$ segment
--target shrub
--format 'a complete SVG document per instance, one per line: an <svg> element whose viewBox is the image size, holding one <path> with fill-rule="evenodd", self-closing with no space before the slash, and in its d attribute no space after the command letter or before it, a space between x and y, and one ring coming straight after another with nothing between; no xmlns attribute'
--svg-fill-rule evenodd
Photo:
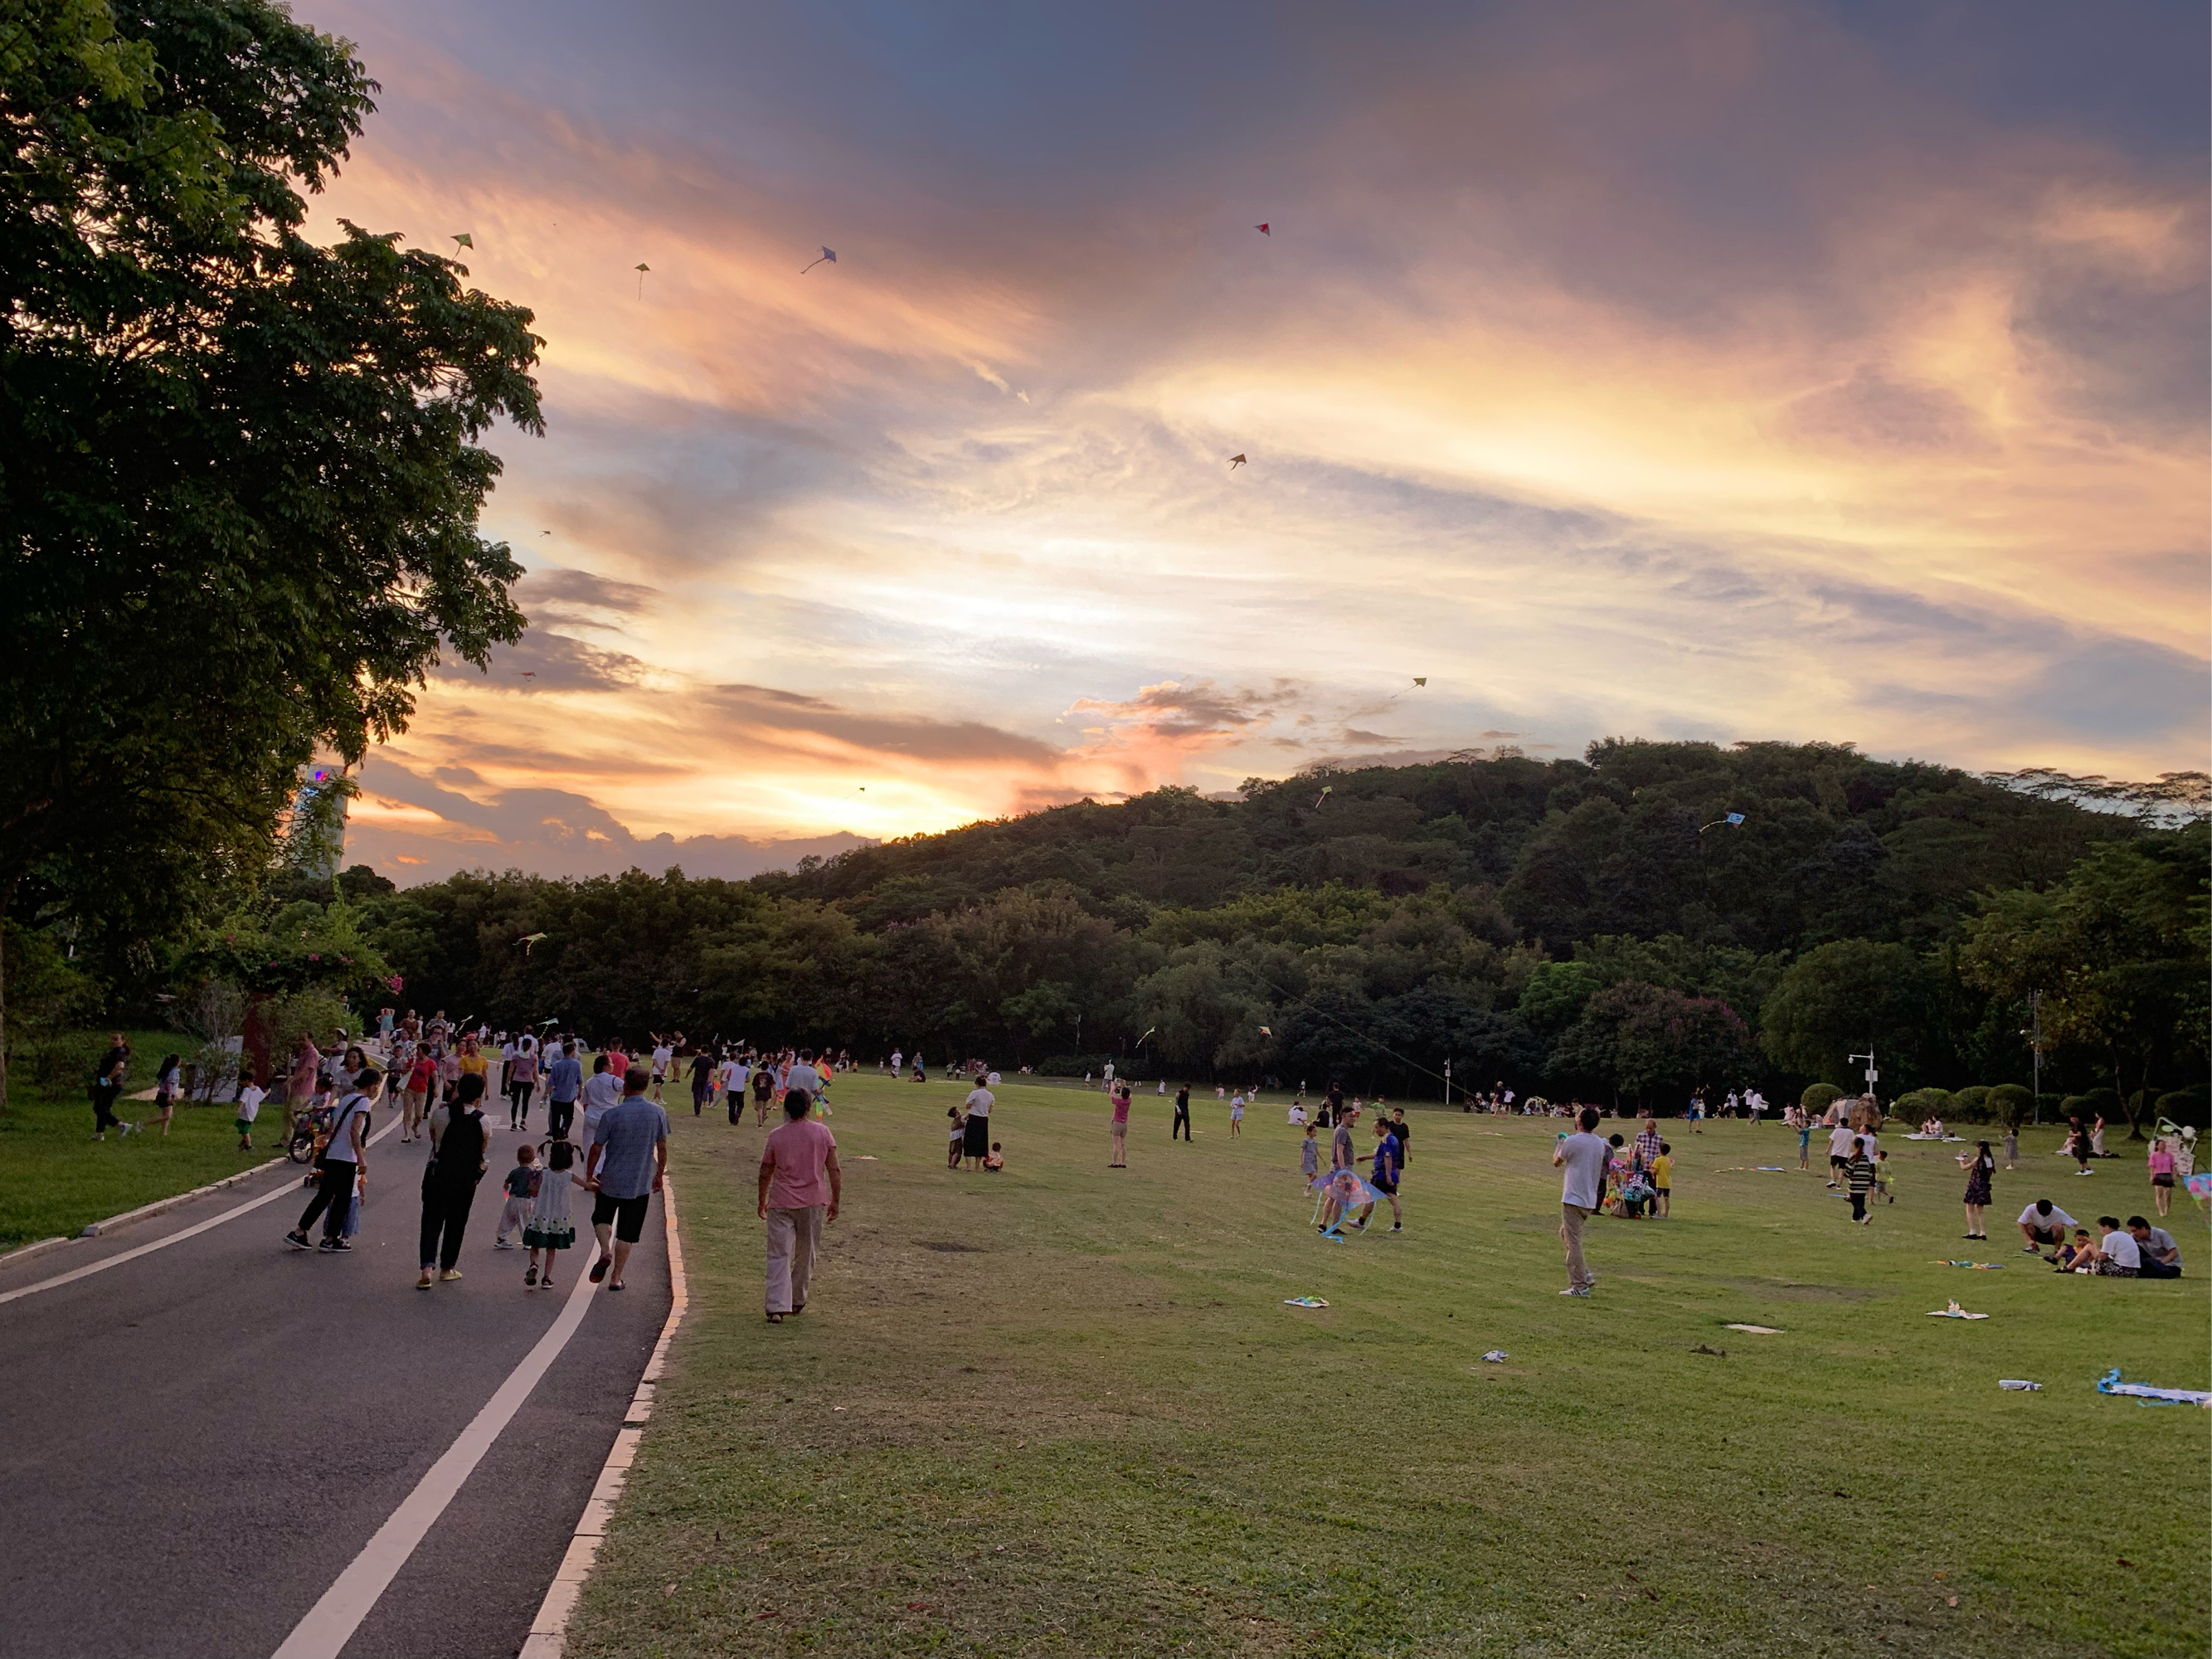
<svg viewBox="0 0 2212 1659"><path fill-rule="evenodd" d="M1825 1112L1832 1103L1842 1097L1844 1091L1835 1085L1826 1083L1816 1083L1808 1086L1801 1097L1800 1106L1809 1114L1817 1115Z"/></svg>
<svg viewBox="0 0 2212 1659"><path fill-rule="evenodd" d="M1104 1066L1116 1060L1116 1056L1109 1054L1082 1055L1059 1055L1048 1057L1036 1063L1034 1068L1035 1074L1042 1076L1080 1078L1088 1073L1095 1078L1102 1074ZM1117 1065L1117 1073L1127 1069L1127 1057L1122 1055L1121 1064Z"/></svg>
<svg viewBox="0 0 2212 1659"><path fill-rule="evenodd" d="M2116 1091L2109 1088L2096 1088L2078 1095L2063 1097L2057 1107L2061 1120L2079 1115L2087 1123L2102 1115L2109 1125L2123 1121L2122 1102Z"/></svg>
<svg viewBox="0 0 2212 1659"><path fill-rule="evenodd" d="M1930 1116L1949 1119L1956 1115L1953 1104L1954 1097L1948 1091L1931 1087L1911 1091L1892 1103L1892 1115L1917 1124Z"/></svg>
<svg viewBox="0 0 2212 1659"><path fill-rule="evenodd" d="M1988 1121L2005 1125L2017 1125L2027 1121L2034 1111L2035 1097L2027 1087L2013 1084L2003 1084L1990 1089L1984 1103L1985 1118L1976 1121Z"/></svg>
<svg viewBox="0 0 2212 1659"><path fill-rule="evenodd" d="M2200 1088L2163 1093L2157 1097L2154 1109L2157 1115L2169 1119L2178 1125L2202 1129L2212 1127L2212 1117L2208 1117L2208 1095Z"/></svg>
<svg viewBox="0 0 2212 1659"><path fill-rule="evenodd" d="M1984 1085L1973 1085L1956 1092L1952 1097L1951 1117L1961 1121L1979 1123L1990 1121L1988 1105L1989 1087Z"/></svg>

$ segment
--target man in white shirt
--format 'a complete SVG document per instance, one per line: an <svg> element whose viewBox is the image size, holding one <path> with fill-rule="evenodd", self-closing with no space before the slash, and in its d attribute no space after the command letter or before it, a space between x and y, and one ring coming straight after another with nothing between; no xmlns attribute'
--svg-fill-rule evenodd
<svg viewBox="0 0 2212 1659"><path fill-rule="evenodd" d="M1840 1185L1843 1170L1849 1163L1857 1135L1848 1125L1838 1125L1831 1129L1829 1159L1831 1177L1826 1185L1833 1189Z"/></svg>
<svg viewBox="0 0 2212 1659"><path fill-rule="evenodd" d="M2045 1244L2057 1249L2064 1243L2068 1230L2077 1225L2075 1219L2046 1199L2038 1200L2021 1212L2018 1223L2025 1242L2024 1253L2039 1254Z"/></svg>
<svg viewBox="0 0 2212 1659"><path fill-rule="evenodd" d="M2129 1218L2128 1231L2136 1244L2140 1258L2139 1275L2145 1278L2178 1278L2181 1276L2180 1255L2177 1242L2166 1230L2152 1225L2144 1217L2138 1215Z"/></svg>
<svg viewBox="0 0 2212 1659"><path fill-rule="evenodd" d="M728 1120L733 1125L740 1122L742 1109L750 1078L750 1068L744 1060L733 1054L723 1061L720 1066L718 1080L724 1091Z"/></svg>
<svg viewBox="0 0 2212 1659"><path fill-rule="evenodd" d="M673 1046L665 1039L656 1036L654 1045L650 1054L650 1097L656 1103L664 1103L663 1089L674 1057Z"/></svg>
<svg viewBox="0 0 2212 1659"><path fill-rule="evenodd" d="M1600 1206L1604 1174L1610 1149L1605 1140L1593 1133L1599 1121L1598 1109L1585 1106L1579 1115L1579 1133L1561 1136L1555 1144L1553 1167L1564 1169L1561 1232L1569 1285L1561 1295L1588 1298L1596 1280L1585 1267L1582 1248L1583 1223Z"/></svg>
<svg viewBox="0 0 2212 1659"><path fill-rule="evenodd" d="M980 1084L966 1097L963 1106L968 1122L964 1132L963 1150L970 1170L979 1169L989 1146L989 1117L996 1099L988 1088Z"/></svg>
<svg viewBox="0 0 2212 1659"><path fill-rule="evenodd" d="M804 1089L811 1102L821 1093L823 1079L814 1063L814 1053L810 1048L797 1050L796 1059L787 1069L781 1081L782 1090Z"/></svg>

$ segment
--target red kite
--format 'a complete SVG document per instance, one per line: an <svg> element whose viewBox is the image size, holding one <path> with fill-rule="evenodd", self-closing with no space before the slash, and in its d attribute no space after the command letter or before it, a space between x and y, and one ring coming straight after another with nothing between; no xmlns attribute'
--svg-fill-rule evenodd
<svg viewBox="0 0 2212 1659"><path fill-rule="evenodd" d="M1261 234L1272 236L1270 223L1263 222L1254 228Z"/></svg>

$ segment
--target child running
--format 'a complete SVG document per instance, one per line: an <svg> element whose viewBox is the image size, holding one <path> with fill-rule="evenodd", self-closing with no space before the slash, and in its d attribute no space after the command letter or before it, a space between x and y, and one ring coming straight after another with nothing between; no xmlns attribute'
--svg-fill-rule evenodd
<svg viewBox="0 0 2212 1659"><path fill-rule="evenodd" d="M495 1240L495 1249L504 1250L516 1248L513 1236L522 1231L529 1211L531 1196L537 1184L536 1153L534 1148L526 1142L517 1147L517 1164L502 1182L507 1196Z"/></svg>
<svg viewBox="0 0 2212 1659"><path fill-rule="evenodd" d="M553 1288L554 1264L558 1252L573 1247L575 1231L568 1212L570 1187L583 1185L582 1173L575 1169L575 1147L564 1138L546 1144L544 1166L537 1173L533 1200L522 1238L530 1253L525 1279L526 1288ZM538 1263L541 1250L544 1257L542 1273Z"/></svg>
<svg viewBox="0 0 2212 1659"><path fill-rule="evenodd" d="M252 1151L251 1133L261 1103L266 1097L266 1091L249 1074L237 1095L234 1121L240 1135L239 1150Z"/></svg>

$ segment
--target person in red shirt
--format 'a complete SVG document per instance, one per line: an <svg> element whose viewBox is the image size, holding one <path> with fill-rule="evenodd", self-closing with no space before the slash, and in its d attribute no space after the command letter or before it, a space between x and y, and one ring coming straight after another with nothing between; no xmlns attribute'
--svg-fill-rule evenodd
<svg viewBox="0 0 2212 1659"><path fill-rule="evenodd" d="M805 1088L787 1089L782 1103L786 1121L768 1135L758 1170L758 1213L766 1222L765 1316L769 1323L777 1323L805 1310L812 1267L824 1222L837 1218L842 1191L842 1175L833 1136L827 1125L809 1116L812 1101Z"/></svg>

